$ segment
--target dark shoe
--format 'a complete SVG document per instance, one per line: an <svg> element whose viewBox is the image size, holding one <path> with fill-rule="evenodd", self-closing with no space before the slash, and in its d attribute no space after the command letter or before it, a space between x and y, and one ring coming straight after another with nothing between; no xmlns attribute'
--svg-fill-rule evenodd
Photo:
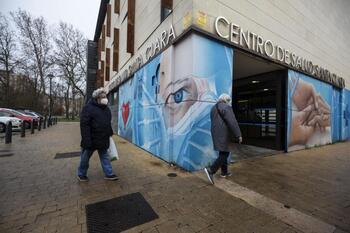
<svg viewBox="0 0 350 233"><path fill-rule="evenodd" d="M79 176L77 177L80 182L87 182L88 181L88 177L86 176Z"/></svg>
<svg viewBox="0 0 350 233"><path fill-rule="evenodd" d="M229 177L232 176L232 173L229 172L225 174L222 173L220 176L223 178Z"/></svg>
<svg viewBox="0 0 350 233"><path fill-rule="evenodd" d="M114 175L106 176L103 178L106 180L118 180L119 179L118 176L117 176L113 174Z"/></svg>
<svg viewBox="0 0 350 233"><path fill-rule="evenodd" d="M209 168L204 168L204 170L207 176L209 181L210 181L211 184L214 184L213 175L210 170Z"/></svg>

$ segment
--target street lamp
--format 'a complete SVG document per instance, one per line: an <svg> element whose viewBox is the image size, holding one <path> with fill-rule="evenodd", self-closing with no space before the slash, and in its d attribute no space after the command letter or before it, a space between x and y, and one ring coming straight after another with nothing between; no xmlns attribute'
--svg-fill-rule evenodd
<svg viewBox="0 0 350 233"><path fill-rule="evenodd" d="M49 107L49 123L51 126L51 122L52 106L52 93L51 95L52 91L52 78L54 77L53 74L52 75L51 73L47 75L50 80L50 85L49 100L50 100Z"/></svg>

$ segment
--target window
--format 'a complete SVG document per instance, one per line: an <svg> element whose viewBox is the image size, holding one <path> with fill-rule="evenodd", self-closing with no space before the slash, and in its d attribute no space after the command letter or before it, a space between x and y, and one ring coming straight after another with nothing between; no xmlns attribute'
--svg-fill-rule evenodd
<svg viewBox="0 0 350 233"><path fill-rule="evenodd" d="M106 66L106 77L105 75L106 79L104 80L109 81L110 79L110 73L109 75L110 71L110 67L108 66Z"/></svg>
<svg viewBox="0 0 350 233"><path fill-rule="evenodd" d="M106 62L106 66L110 66L110 48L107 48L106 51L106 60L105 58Z"/></svg>
<svg viewBox="0 0 350 233"><path fill-rule="evenodd" d="M105 25L103 25L102 30L102 38L101 47L101 51L105 51Z"/></svg>
<svg viewBox="0 0 350 233"><path fill-rule="evenodd" d="M101 61L101 53L102 41L100 38L98 41L98 61Z"/></svg>
<svg viewBox="0 0 350 233"><path fill-rule="evenodd" d="M105 80L108 81L110 80L110 48L107 48L106 51L106 69Z"/></svg>
<svg viewBox="0 0 350 233"><path fill-rule="evenodd" d="M113 53L113 71L118 71L119 57L119 29L114 28L114 36Z"/></svg>
<svg viewBox="0 0 350 233"><path fill-rule="evenodd" d="M105 66L104 61L101 61L100 77L102 87L104 85L105 73Z"/></svg>
<svg viewBox="0 0 350 233"><path fill-rule="evenodd" d="M161 0L161 22L164 21L165 18L172 12L173 2L172 0Z"/></svg>
<svg viewBox="0 0 350 233"><path fill-rule="evenodd" d="M135 0L128 0L128 11L127 31L127 52L133 54L134 52L134 36L135 18Z"/></svg>
<svg viewBox="0 0 350 233"><path fill-rule="evenodd" d="M115 0L114 9L114 13L116 14L120 14L120 0Z"/></svg>
<svg viewBox="0 0 350 233"><path fill-rule="evenodd" d="M111 4L108 4L107 7L107 37L110 37L111 35Z"/></svg>

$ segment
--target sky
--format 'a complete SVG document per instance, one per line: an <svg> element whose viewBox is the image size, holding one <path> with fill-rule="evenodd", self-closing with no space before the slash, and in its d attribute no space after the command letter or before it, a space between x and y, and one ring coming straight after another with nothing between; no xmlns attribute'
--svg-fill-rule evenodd
<svg viewBox="0 0 350 233"><path fill-rule="evenodd" d="M91 40L93 39L96 26L98 13L100 4L100 0L0 0L0 12L8 16L10 11L15 11L19 8L27 11L34 16L43 16L47 21L51 25L57 25L61 21L72 24L72 25L80 30L87 38Z"/></svg>

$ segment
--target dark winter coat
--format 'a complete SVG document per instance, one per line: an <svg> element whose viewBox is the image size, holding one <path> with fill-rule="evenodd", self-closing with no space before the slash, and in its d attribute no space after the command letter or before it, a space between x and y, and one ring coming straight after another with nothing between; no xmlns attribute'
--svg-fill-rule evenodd
<svg viewBox="0 0 350 233"><path fill-rule="evenodd" d="M90 149L94 150L103 149L109 149L109 137L113 135L113 131L111 125L111 112L109 108L105 105L99 104L92 98L83 108L81 113L80 122L81 136L82 138L81 143L81 147L85 149Z"/></svg>
<svg viewBox="0 0 350 233"><path fill-rule="evenodd" d="M211 131L214 148L214 150L221 151L229 151L229 145L233 140L235 138L241 137L241 132L237 121L234 114L231 106L223 102L219 102L211 108ZM217 110L217 109L221 112L221 117ZM218 106L216 109L216 105Z"/></svg>

